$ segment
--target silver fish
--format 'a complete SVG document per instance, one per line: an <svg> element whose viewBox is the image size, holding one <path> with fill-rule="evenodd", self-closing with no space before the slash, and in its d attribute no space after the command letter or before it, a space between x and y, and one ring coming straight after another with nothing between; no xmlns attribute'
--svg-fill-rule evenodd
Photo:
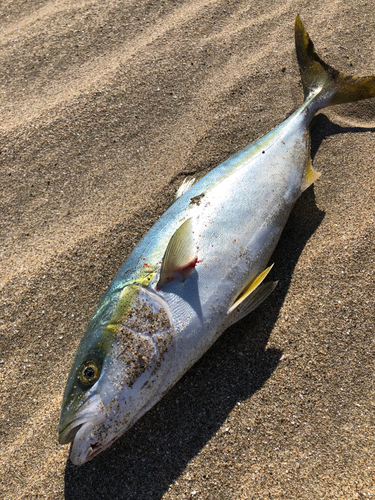
<svg viewBox="0 0 375 500"><path fill-rule="evenodd" d="M71 459L74 464L83 464L108 447L154 405L207 350L225 329L251 312L272 292L277 283L264 281L271 267L266 267L295 201L320 176L311 166L309 146L309 125L315 113L325 106L375 97L375 77L355 78L339 72L320 59L298 15L295 26L296 48L306 101L290 117L268 134L234 155L193 185L186 183L179 192L179 197L144 237L123 265L104 296L80 344L66 385L59 426L59 442L64 445L72 441Z"/></svg>

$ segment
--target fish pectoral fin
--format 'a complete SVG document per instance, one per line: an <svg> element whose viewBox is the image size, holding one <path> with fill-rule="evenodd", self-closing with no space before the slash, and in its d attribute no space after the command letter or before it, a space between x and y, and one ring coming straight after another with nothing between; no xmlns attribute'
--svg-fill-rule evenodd
<svg viewBox="0 0 375 500"><path fill-rule="evenodd" d="M241 292L237 297L228 311L227 314L229 314L236 308L252 294L254 293L257 288L264 280L271 270L274 264L267 268L260 274L258 276L254 281L248 282L244 288Z"/></svg>
<svg viewBox="0 0 375 500"><path fill-rule="evenodd" d="M309 158L307 162L304 179L303 179L301 187L301 192L305 191L308 187L312 185L321 175L322 174L318 172L313 169L311 158Z"/></svg>
<svg viewBox="0 0 375 500"><path fill-rule="evenodd" d="M246 316L260 305L272 292L275 288L278 282L276 281L274 282L269 282L258 285L256 289L251 294L246 296L243 300L234 307L232 306L228 312L227 319L225 325L225 329L239 321Z"/></svg>
<svg viewBox="0 0 375 500"><path fill-rule="evenodd" d="M192 219L189 218L176 230L169 242L162 260L159 280L157 284L159 290L162 286L176 278L180 278L184 282L193 271L197 262L197 253L193 238L192 227Z"/></svg>

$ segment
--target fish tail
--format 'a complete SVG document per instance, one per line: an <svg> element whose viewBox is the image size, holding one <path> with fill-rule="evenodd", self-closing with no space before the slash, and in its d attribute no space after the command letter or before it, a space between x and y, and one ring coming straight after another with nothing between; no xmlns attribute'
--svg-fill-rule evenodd
<svg viewBox="0 0 375 500"><path fill-rule="evenodd" d="M297 58L299 66L304 90L305 98L316 92L320 89L315 100L319 108L332 105L357 101L373 97L375 96L375 76L359 77L348 75L335 69L322 60L315 51L314 45L304 27L299 15L297 15L295 26L295 38Z"/></svg>

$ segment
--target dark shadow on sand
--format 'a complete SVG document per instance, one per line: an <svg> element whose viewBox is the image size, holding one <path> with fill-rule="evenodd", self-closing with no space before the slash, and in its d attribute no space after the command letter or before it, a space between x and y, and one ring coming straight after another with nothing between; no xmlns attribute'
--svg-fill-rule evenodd
<svg viewBox="0 0 375 500"><path fill-rule="evenodd" d="M297 202L294 208L271 260L275 263L271 278L279 280L278 286L267 301L251 314L227 330L209 351L201 358L163 399L109 449L90 462L78 468L67 461L65 476L65 496L67 500L95 499L160 500L172 482L177 480L188 463L206 444L222 425L237 402L248 399L263 386L278 365L282 352L276 349L267 349L267 344L290 284L295 266L306 243L322 221L324 214L315 204L314 188L310 187ZM339 127L328 120L326 116L321 114L313 120L312 149L313 158L322 141L328 136L336 133L355 132L357 129ZM358 129L361 133L366 129Z"/></svg>

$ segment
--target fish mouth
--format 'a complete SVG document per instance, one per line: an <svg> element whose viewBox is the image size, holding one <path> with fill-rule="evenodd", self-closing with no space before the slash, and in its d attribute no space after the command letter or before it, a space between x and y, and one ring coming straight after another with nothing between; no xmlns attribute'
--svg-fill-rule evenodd
<svg viewBox="0 0 375 500"><path fill-rule="evenodd" d="M98 392L89 398L73 415L69 412L65 415L63 415L59 425L59 434L58 439L59 443L63 445L74 441L79 433L82 437L84 427L87 432L88 426L93 428L101 422L103 418L103 412L104 406Z"/></svg>
<svg viewBox="0 0 375 500"><path fill-rule="evenodd" d="M103 441L100 438L100 426L92 422L89 421L85 423L78 423L74 428L75 433L70 452L70 460L75 465L82 465L91 460L105 450L110 447L119 436L115 436Z"/></svg>
<svg viewBox="0 0 375 500"><path fill-rule="evenodd" d="M116 440L118 436L103 439L105 432L102 424L106 417L105 410L102 400L99 394L95 393L72 415L67 413L60 423L58 439L60 444L67 444L72 443L70 454L70 460L75 465L81 465L91 460L111 445Z"/></svg>
<svg viewBox="0 0 375 500"><path fill-rule="evenodd" d="M68 444L73 441L76 435L80 428L88 422L87 417L80 417L82 418L77 418L67 424L65 428L59 432L58 440L61 445Z"/></svg>

